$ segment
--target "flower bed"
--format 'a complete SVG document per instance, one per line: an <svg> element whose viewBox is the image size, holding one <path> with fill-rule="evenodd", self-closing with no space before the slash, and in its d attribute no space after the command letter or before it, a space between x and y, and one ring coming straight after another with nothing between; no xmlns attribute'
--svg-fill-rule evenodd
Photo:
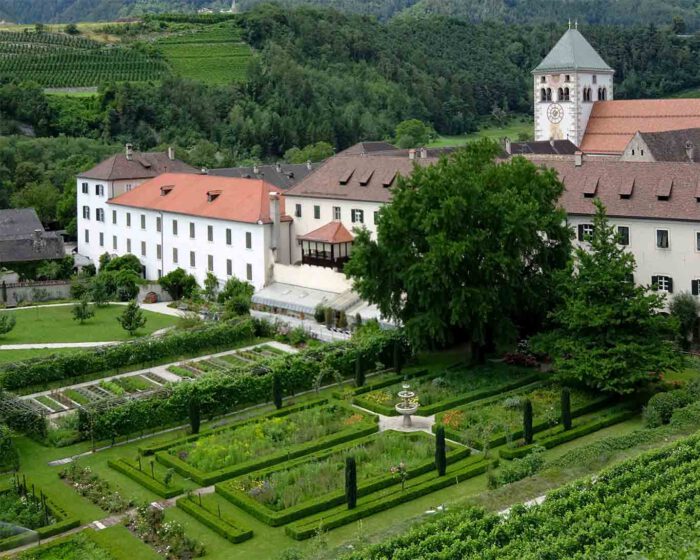
<svg viewBox="0 0 700 560"><path fill-rule="evenodd" d="M523 416L522 405L525 399L529 399L533 409L533 431L538 432L554 427L560 420L560 400L561 388L557 386L544 386L540 384L534 384L499 396L451 410L438 415L437 422L443 424L448 438L482 449L487 441L490 448L522 438ZM602 397L586 391L578 390L570 390L572 416L576 417L602 408L611 403L611 397Z"/></svg>
<svg viewBox="0 0 700 560"><path fill-rule="evenodd" d="M109 513L122 513L127 510L133 505L133 501L124 497L117 491L112 490L110 483L96 475L89 467L83 467L74 462L72 462L64 469L58 475L67 482L81 495L89 499L90 501Z"/></svg>
<svg viewBox="0 0 700 560"><path fill-rule="evenodd" d="M471 368L463 367L450 368L416 377L411 383L411 390L415 392L420 405L419 414L428 416L447 409L481 399L526 385L539 379L539 375L530 369L516 367L498 363L491 363L485 365ZM397 394L401 389L404 380L399 378L392 384L357 394L352 401L357 405L381 414L392 416L398 415L393 405L398 401Z"/></svg>
<svg viewBox="0 0 700 560"><path fill-rule="evenodd" d="M345 458L353 455L357 462L358 496L362 497L387 487L402 483L401 477L397 475L397 465L402 464L408 474L409 480L434 469L435 439L424 433L404 434L390 431L375 435L310 456L240 477L216 486L217 492L242 509L271 526L279 526L340 505L345 502L344 475ZM469 456L469 449L461 448L450 448L448 459L450 463Z"/></svg>
<svg viewBox="0 0 700 560"><path fill-rule="evenodd" d="M184 560L204 556L205 552L203 545L187 536L183 526L176 522L164 520L164 514L163 510L148 506L138 508L136 513L128 518L125 523L130 530L144 542L150 545L164 558L171 560Z"/></svg>
<svg viewBox="0 0 700 560"><path fill-rule="evenodd" d="M376 418L352 409L335 401L330 402L323 400L284 409L268 415L244 421L172 443L165 448L159 446L156 455L158 461L203 485L208 485L261 468L376 432L377 428Z"/></svg>

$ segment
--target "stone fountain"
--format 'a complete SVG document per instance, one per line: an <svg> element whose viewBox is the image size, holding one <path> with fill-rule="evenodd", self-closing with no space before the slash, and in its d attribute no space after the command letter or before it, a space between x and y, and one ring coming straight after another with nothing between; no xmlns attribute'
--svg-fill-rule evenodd
<svg viewBox="0 0 700 560"><path fill-rule="evenodd" d="M412 423L411 416L415 414L419 408L419 404L415 401L416 393L410 390L410 386L407 382L403 382L402 389L398 394L398 396L401 400L395 407L396 411L403 416L403 427L408 428L412 427Z"/></svg>

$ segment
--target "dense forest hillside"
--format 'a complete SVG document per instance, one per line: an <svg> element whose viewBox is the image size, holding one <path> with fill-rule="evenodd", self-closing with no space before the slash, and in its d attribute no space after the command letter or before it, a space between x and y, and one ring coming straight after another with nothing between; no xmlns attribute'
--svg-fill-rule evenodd
<svg viewBox="0 0 700 560"><path fill-rule="evenodd" d="M471 22L492 21L523 24L560 23L576 18L582 23L620 25L670 25L675 19L679 31L700 29L700 14L696 0L568 0L276 0L281 4L294 7L304 5L335 8L341 11L375 16L385 20L397 15L437 14L460 18ZM177 12L192 12L204 6L215 10L230 7L230 0L0 0L0 18L26 23L46 22L102 21L148 13ZM246 10L268 0L238 0L239 9Z"/></svg>

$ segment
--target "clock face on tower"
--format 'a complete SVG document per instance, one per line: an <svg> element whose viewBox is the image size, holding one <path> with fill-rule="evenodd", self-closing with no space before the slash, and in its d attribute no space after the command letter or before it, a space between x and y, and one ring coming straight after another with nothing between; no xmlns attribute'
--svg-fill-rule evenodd
<svg viewBox="0 0 700 560"><path fill-rule="evenodd" d="M563 118L564 114L563 109L559 103L554 103L548 107L547 112L547 117L551 123L557 124L561 122Z"/></svg>

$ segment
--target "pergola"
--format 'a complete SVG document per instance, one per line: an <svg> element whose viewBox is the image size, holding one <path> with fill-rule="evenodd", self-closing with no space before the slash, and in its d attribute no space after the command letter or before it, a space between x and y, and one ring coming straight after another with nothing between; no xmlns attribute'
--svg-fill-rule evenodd
<svg viewBox="0 0 700 560"><path fill-rule="evenodd" d="M333 221L318 229L297 238L302 248L302 264L306 264L332 268L342 271L344 265L348 260L351 253L354 236L338 221Z"/></svg>

